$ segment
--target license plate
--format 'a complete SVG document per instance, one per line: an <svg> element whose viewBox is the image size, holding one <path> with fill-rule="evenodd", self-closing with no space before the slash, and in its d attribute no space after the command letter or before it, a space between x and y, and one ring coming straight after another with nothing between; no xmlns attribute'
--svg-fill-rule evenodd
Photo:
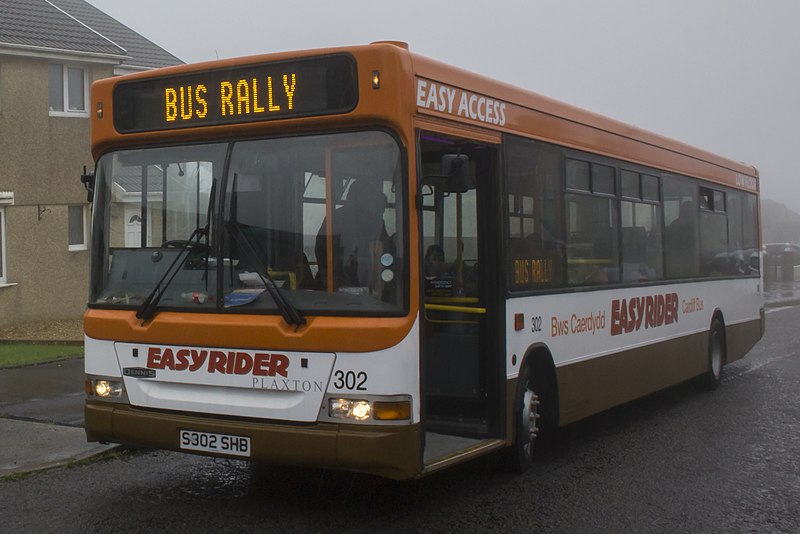
<svg viewBox="0 0 800 534"><path fill-rule="evenodd" d="M179 443L180 449L215 453L246 457L250 457L250 439L249 437L210 433L187 430L180 430Z"/></svg>

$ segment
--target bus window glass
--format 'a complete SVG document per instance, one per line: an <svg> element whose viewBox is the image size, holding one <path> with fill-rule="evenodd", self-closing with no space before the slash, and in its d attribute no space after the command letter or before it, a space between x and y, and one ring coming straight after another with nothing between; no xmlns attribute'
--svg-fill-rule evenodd
<svg viewBox="0 0 800 534"><path fill-rule="evenodd" d="M403 233L401 196L399 147L389 135L377 132L343 134L240 142L235 145L231 158L225 218L232 230L226 234L226 252L236 263L233 276L224 280L226 294L238 295L256 294L264 287L260 275L269 274L278 286L289 294L294 307L308 311L350 311L356 313L392 313L402 308L402 239ZM259 292L259 297L246 302L248 310L259 309L275 311L276 304Z"/></svg>
<svg viewBox="0 0 800 534"><path fill-rule="evenodd" d="M677 177L668 177L663 180L664 208L664 222L666 278L674 278L693 277L699 275L699 240L698 219L699 197L697 184Z"/></svg>
<svg viewBox="0 0 800 534"><path fill-rule="evenodd" d="M168 164L162 166L162 172L167 175L164 190L164 213L162 213L162 222L164 241L173 240L188 239L194 229L205 225L212 180L211 169L207 162L196 162Z"/></svg>
<svg viewBox="0 0 800 534"><path fill-rule="evenodd" d="M621 218L622 222L621 233L622 238L623 276L623 281L647 281L662 278L662 247L660 206L653 204L638 202L622 201L621 206Z"/></svg>
<svg viewBox="0 0 800 534"><path fill-rule="evenodd" d="M325 219L326 211L326 182L324 176L320 176L311 172L306 172L303 200L304 208L302 213L303 221L303 228L319 228ZM307 257L313 257L316 237L313 233L303 232L303 250ZM311 275L316 279L320 268L316 261L310 264Z"/></svg>
<svg viewBox="0 0 800 534"><path fill-rule="evenodd" d="M748 265L750 271L749 274L758 274L760 271L760 262L758 228L758 198L755 194L741 193L742 197L742 247L744 251L748 251L749 260Z"/></svg>
<svg viewBox="0 0 800 534"><path fill-rule="evenodd" d="M584 191L590 191L590 165L588 162L571 159L566 159L566 187L569 189Z"/></svg>
<svg viewBox="0 0 800 534"><path fill-rule="evenodd" d="M734 268L731 264L731 258L728 254L727 223L727 217L723 214L700 211L700 255L701 273L706 276L720 276L734 274Z"/></svg>
<svg viewBox="0 0 800 534"><path fill-rule="evenodd" d="M525 290L556 286L563 283L563 241L561 237L561 185L560 175L561 155L559 149L551 145L507 136L506 141L506 153L505 158L507 167L509 250L508 267L511 290Z"/></svg>
<svg viewBox="0 0 800 534"><path fill-rule="evenodd" d="M269 277L296 309L304 313L400 314L405 302L403 297L404 235L400 150L394 138L380 131L330 135L233 142L228 163L229 144L199 145L122 151L105 155L98 163L98 209L106 211L105 228L95 228L95 252L103 256L92 272L92 304L139 307L159 285L164 287L157 306L198 311L205 309L277 313L278 309L265 287ZM215 224L214 215L220 202L224 213L220 224ZM222 192L222 169L230 169Z"/></svg>
<svg viewBox="0 0 800 534"><path fill-rule="evenodd" d="M489 162L488 152L483 145L466 140L424 131L419 137L420 165L422 180L422 219L421 252L424 278L422 282L425 298L437 300L434 304L474 305L482 299L480 269L487 266L480 263L479 236L479 203L481 187L477 184L486 175ZM456 154L465 155L468 167L463 180L456 189L431 178L442 175L443 162L447 157ZM533 203L520 200L519 209L532 213ZM442 310L434 312L437 317Z"/></svg>
<svg viewBox="0 0 800 534"><path fill-rule="evenodd" d="M566 194L565 198L567 226L567 258L568 280L571 285L598 284L619 281L620 276L618 246L617 211L617 200L610 198L578 194Z"/></svg>
<svg viewBox="0 0 800 534"><path fill-rule="evenodd" d="M726 194L728 221L728 254L732 275L748 275L758 272L758 248L751 244L745 245L745 235L748 230L744 222L745 216L745 198L747 194L740 191L731 191Z"/></svg>
<svg viewBox="0 0 800 534"><path fill-rule="evenodd" d="M729 250L732 252L743 248L743 231L742 214L743 210L742 199L743 193L736 191L730 191L727 196L728 233Z"/></svg>
<svg viewBox="0 0 800 534"><path fill-rule="evenodd" d="M659 183L659 178L655 176L645 174L641 174L641 191L642 189L641 199L648 201L661 201Z"/></svg>
<svg viewBox="0 0 800 534"><path fill-rule="evenodd" d="M597 164L592 164L592 191L596 193L612 195L616 194L615 179L615 169L609 166Z"/></svg>
<svg viewBox="0 0 800 534"><path fill-rule="evenodd" d="M725 192L715 190L713 194L714 196L714 210L718 212L726 212L726 203L725 201L726 197Z"/></svg>
<svg viewBox="0 0 800 534"><path fill-rule="evenodd" d="M702 187L700 189L700 194L699 198L700 202L700 208L703 210L714 211L714 192L710 188Z"/></svg>
<svg viewBox="0 0 800 534"><path fill-rule="evenodd" d="M470 189L464 193L446 194L442 199L442 239L441 243L444 253L444 258L449 260L451 272L457 289L462 288L462 296L477 296L478 289L475 275L478 264L478 249L477 200L477 189ZM458 212L460 212L460 230L458 224L459 220Z"/></svg>
<svg viewBox="0 0 800 534"><path fill-rule="evenodd" d="M640 198L640 194L639 173L625 170L621 170L621 192L623 197L636 199Z"/></svg>
<svg viewBox="0 0 800 534"><path fill-rule="evenodd" d="M212 263L208 258L212 245L209 215L212 186L221 177L226 148L224 144L161 148L122 151L105 155L98 161L96 186L99 192L95 209L106 213L105 227L94 229L95 251L102 254L102 258L93 262L91 301L96 304L139 306L153 290L179 255L187 255L186 260L176 272L161 300L162 306L182 306L211 307L214 281L207 276Z"/></svg>

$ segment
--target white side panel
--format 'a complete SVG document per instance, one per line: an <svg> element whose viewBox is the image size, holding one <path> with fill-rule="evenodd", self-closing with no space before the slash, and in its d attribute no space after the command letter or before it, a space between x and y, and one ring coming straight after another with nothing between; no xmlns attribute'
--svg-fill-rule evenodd
<svg viewBox="0 0 800 534"><path fill-rule="evenodd" d="M420 422L419 333L419 321L417 320L406 338L394 347L377 352L357 353L338 353L336 362L328 389L329 394L355 398L359 395L410 395L412 399L412 423Z"/></svg>
<svg viewBox="0 0 800 534"><path fill-rule="evenodd" d="M557 367L678 337L708 330L714 310L721 310L727 326L759 319L762 302L759 279L737 279L596 291L581 292L514 298L507 300L507 349L506 368L508 378L517 376L522 359L529 347L537 343L545 344L553 355ZM515 331L514 316L519 313L524 315L524 329Z"/></svg>
<svg viewBox="0 0 800 534"><path fill-rule="evenodd" d="M122 377L121 370L119 366L113 341L102 340L98 340L85 336L84 347L85 356L84 361L85 373L89 374L110 377Z"/></svg>

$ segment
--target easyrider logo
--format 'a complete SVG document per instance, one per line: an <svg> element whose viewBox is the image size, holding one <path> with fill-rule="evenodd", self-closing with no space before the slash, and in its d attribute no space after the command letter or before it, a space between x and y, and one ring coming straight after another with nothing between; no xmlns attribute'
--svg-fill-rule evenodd
<svg viewBox="0 0 800 534"><path fill-rule="evenodd" d="M147 368L154 369L166 369L174 371L206 372L211 374L216 373L232 375L277 376L288 377L289 359L285 354L265 353L257 352L253 354L241 351L227 351L182 348L175 350L170 348L150 347L148 351Z"/></svg>
<svg viewBox="0 0 800 534"><path fill-rule="evenodd" d="M645 328L653 328L678 322L678 295L674 293L669 293L626 299L613 300L611 304L611 315L610 332L612 336L637 331L644 325Z"/></svg>

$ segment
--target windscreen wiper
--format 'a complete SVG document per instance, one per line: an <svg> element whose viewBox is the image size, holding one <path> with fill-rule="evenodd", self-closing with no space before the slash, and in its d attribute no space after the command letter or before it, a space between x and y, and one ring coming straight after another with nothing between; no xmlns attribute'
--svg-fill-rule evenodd
<svg viewBox="0 0 800 534"><path fill-rule="evenodd" d="M153 317L157 308L158 303L162 297L167 288L190 256L190 252L196 245L200 245L200 240L208 234L208 226L201 228L196 228L191 235L188 240L183 243L178 253L151 292L137 310L136 317L143 321L147 321Z"/></svg>
<svg viewBox="0 0 800 534"><path fill-rule="evenodd" d="M292 304L283 294L278 287L269 273L269 269L267 264L259 254L251 242L247 235L243 232L239 223L234 220L229 220L226 224L226 228L240 246L254 259L262 266L261 272L257 272L273 300L277 305L282 316L286 323L292 325L299 327L306 324L306 318Z"/></svg>

